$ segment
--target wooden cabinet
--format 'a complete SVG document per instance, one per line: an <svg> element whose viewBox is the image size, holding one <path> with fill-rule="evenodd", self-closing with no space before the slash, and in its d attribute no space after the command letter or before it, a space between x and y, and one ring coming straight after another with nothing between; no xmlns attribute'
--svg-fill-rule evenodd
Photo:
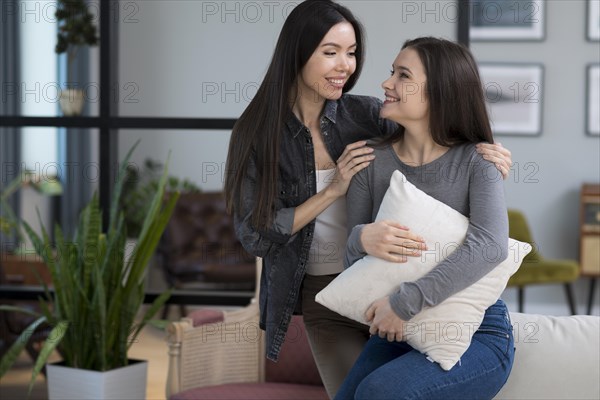
<svg viewBox="0 0 600 400"><path fill-rule="evenodd" d="M596 184L584 184L581 191L580 242L580 255L581 275L588 276L600 276L600 185Z"/></svg>
<svg viewBox="0 0 600 400"><path fill-rule="evenodd" d="M35 286L40 284L38 276L48 285L51 285L51 274L47 267L36 254L26 254L17 255L2 253L0 255L0 273L4 275L0 277L0 281L6 284L19 285Z"/></svg>
<svg viewBox="0 0 600 400"><path fill-rule="evenodd" d="M600 184L583 184L581 192L580 219L580 257L581 275L589 277L590 281L587 309L587 314L591 314L595 289L595 285L600 276Z"/></svg>

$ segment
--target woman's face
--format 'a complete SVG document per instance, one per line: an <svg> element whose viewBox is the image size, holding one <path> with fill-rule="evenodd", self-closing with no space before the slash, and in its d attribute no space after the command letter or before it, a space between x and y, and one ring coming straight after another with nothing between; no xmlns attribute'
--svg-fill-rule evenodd
<svg viewBox="0 0 600 400"><path fill-rule="evenodd" d="M333 26L325 36L301 71L298 82L299 95L306 99L316 102L321 102L325 100L336 100L341 97L343 87L356 69L356 60L355 56L356 44L355 30L349 22L342 22Z"/></svg>
<svg viewBox="0 0 600 400"><path fill-rule="evenodd" d="M394 121L406 127L406 125L416 121L428 121L429 115L429 105L426 93L426 86L427 78L424 67L417 52L413 49L409 47L402 50L396 58L392 67L391 76L382 83L382 87L385 91L385 101L380 113L381 117Z"/></svg>

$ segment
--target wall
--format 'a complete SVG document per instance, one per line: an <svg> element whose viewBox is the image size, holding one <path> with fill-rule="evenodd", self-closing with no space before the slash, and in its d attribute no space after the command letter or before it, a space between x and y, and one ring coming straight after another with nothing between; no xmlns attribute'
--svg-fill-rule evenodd
<svg viewBox="0 0 600 400"><path fill-rule="evenodd" d="M120 113L127 116L214 117L236 118L247 105L264 73L284 18L298 1L257 2L167 1L137 1L123 3L120 18ZM528 216L540 250L548 257L577 258L578 234L578 193L581 183L600 181L600 152L598 138L586 137L584 124L585 86L584 73L587 63L599 61L599 46L584 40L585 1L554 0L547 2L546 41L534 43L479 43L472 45L477 58L483 61L513 60L542 62L545 66L543 132L541 136L530 138L498 138L512 152L516 167L506 185L508 206L521 208ZM380 82L387 77L390 64L405 39L425 35L456 37L456 1L342 1L353 10L365 26L367 34L367 60L362 77L353 92L383 97ZM140 164L147 156L164 161L170 148L172 154L170 169L173 174L192 179L206 190L220 190L222 186L222 167L226 156L229 131L149 131L130 130L120 132L119 157L140 137L142 141L133 159ZM562 286L547 286L527 290L527 311L567 314ZM580 312L584 311L582 304L587 295L587 282L581 281L575 288ZM536 183L525 183L523 177L531 170L523 170L529 161L537 166ZM514 305L514 290L508 289L505 298Z"/></svg>
<svg viewBox="0 0 600 400"><path fill-rule="evenodd" d="M264 75L284 19L299 1L258 2L166 1L137 2L135 7L122 8L120 23L120 71L119 86L123 91L120 98L120 114L126 116L151 116L225 118L237 118L249 103ZM381 82L386 78L392 61L405 39L415 36L429 34L455 39L456 19L444 20L436 8L444 15L451 15L456 6L454 1L441 2L427 14L426 10L409 10L401 29L390 35L399 24L398 15L406 11L406 4L394 1L348 1L343 3L350 7L364 24L367 35L367 60L363 74L353 92L382 97ZM175 174L194 180L206 190L220 190L222 186L222 175L230 131L150 131L128 130L120 133L120 158L139 137L142 142L134 155L134 161L141 164L146 156L165 161L169 149L173 151L169 169Z"/></svg>
<svg viewBox="0 0 600 400"><path fill-rule="evenodd" d="M496 139L511 150L515 164L511 177L506 183L507 206L521 209L527 216L539 249L548 258L577 258L579 242L579 192L583 182L600 182L600 147L599 138L586 135L585 119L586 95L586 65L600 62L600 44L585 40L586 1L577 0L573 1L553 0L546 2L546 36L543 42L471 42L471 48L479 62L514 62L543 63L545 75L543 89L542 112L542 132L540 136L528 137L500 136ZM563 303L564 296L562 286L534 287L527 290L527 302L539 303L541 311L544 304ZM588 287L587 280L576 285L576 296L579 301L587 300ZM596 293L596 311L600 296ZM586 312L581 304L577 311Z"/></svg>

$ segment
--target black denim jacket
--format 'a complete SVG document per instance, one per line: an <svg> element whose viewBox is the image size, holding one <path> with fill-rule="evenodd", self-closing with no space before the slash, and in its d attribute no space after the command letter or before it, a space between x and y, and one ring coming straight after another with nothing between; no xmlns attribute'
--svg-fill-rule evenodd
<svg viewBox="0 0 600 400"><path fill-rule="evenodd" d="M263 268L260 285L260 327L266 331L266 353L268 359L277 360L292 314L301 312L299 295L306 268L315 225L313 221L295 234L291 235L295 208L314 195L316 191L314 149L310 133L306 127L292 114L286 125L281 141L279 158L278 197L275 202L276 212L272 226L267 231L258 231L252 226L251 221L255 192L256 160L251 160L243 186L241 208L235 210L234 217L236 234L246 250L253 255L263 258ZM324 142L332 160L338 160L346 145L361 140L391 134L397 127L394 123L380 118L379 113L382 103L378 98L345 94L338 101L326 101L320 122Z"/></svg>

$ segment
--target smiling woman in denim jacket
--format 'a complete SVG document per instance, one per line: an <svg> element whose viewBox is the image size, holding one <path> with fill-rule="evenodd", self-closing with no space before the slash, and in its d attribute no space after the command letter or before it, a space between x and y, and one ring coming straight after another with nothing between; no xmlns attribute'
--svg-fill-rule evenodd
<svg viewBox="0 0 600 400"><path fill-rule="evenodd" d="M342 271L347 232L345 195L352 177L373 160L373 149L365 145L367 139L392 135L398 126L379 117L382 101L373 97L346 94L353 88L361 72L365 52L362 26L348 9L332 1L308 0L296 6L285 21L267 72L255 96L234 126L230 142L226 170L225 193L229 210L233 212L237 236L247 251L264 259L260 287L260 327L266 331L266 357L276 361L293 313L303 313L309 341L328 394L333 397L370 336L367 326L348 320L314 302L314 296ZM376 254L385 259L400 262L424 249L421 239L404 226L390 223L377 228L389 232L389 239L377 244ZM506 176L511 165L510 152L497 144L482 144L481 151Z"/></svg>

